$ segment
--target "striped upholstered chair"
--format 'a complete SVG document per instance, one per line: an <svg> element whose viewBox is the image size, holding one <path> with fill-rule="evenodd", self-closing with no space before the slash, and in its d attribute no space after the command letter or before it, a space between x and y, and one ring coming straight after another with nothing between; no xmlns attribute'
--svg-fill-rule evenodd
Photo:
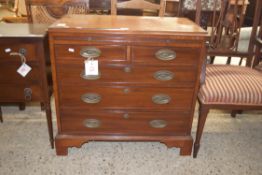
<svg viewBox="0 0 262 175"><path fill-rule="evenodd" d="M261 63L261 56L262 34L262 0L256 0L256 7L253 28L251 35L249 50L250 50L250 59L252 59L254 64L250 67L246 67L227 65L206 65L206 74L204 83L201 85L200 90L198 96L200 106L198 123L196 137L194 145L193 155L194 159L197 155L200 145L200 141L203 130L208 113L211 108L219 109L242 110L262 110L262 72L255 65Z"/></svg>

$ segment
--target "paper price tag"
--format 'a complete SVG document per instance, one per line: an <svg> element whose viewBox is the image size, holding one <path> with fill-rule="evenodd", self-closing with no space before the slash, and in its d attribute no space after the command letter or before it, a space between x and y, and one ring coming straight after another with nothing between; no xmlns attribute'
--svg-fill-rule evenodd
<svg viewBox="0 0 262 175"><path fill-rule="evenodd" d="M68 48L68 51L72 53L76 52L75 51L75 49L73 48Z"/></svg>
<svg viewBox="0 0 262 175"><path fill-rule="evenodd" d="M85 63L85 75L99 75L98 64L98 60L86 60Z"/></svg>
<svg viewBox="0 0 262 175"><path fill-rule="evenodd" d="M24 77L30 72L32 68L25 63L23 63L17 70L18 73L23 77Z"/></svg>
<svg viewBox="0 0 262 175"><path fill-rule="evenodd" d="M5 51L5 53L7 53L11 52L11 49L10 48L6 48Z"/></svg>

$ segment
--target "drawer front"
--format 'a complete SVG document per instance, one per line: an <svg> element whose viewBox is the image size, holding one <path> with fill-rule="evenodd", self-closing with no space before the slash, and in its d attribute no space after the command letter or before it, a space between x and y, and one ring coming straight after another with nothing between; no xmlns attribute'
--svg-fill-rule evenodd
<svg viewBox="0 0 262 175"><path fill-rule="evenodd" d="M84 65L82 64L67 63L65 64L58 62L57 69L57 74L58 78L61 82L62 86L65 86L75 84L82 86L89 85L95 83L105 83L124 84L147 85L147 86L152 85L166 86L183 87L193 87L195 83L196 78L195 74L196 70L185 67L178 67L174 68L168 67L146 67L116 66L103 66L105 67L100 66L100 76L84 76Z"/></svg>
<svg viewBox="0 0 262 175"><path fill-rule="evenodd" d="M80 53L85 50L90 50L90 48L94 48L99 49L100 53L98 57L94 59L96 59L103 62L118 62L116 63L126 62L126 48L125 46L109 45L91 45L85 44L87 45L55 45L55 54L58 59L69 60L67 59L78 61L82 63L86 58L82 57Z"/></svg>
<svg viewBox="0 0 262 175"><path fill-rule="evenodd" d="M182 110L187 110L191 109L193 94L193 89L180 88L182 89L174 88L150 88L128 87L115 87L103 86L81 87L69 86L65 86L60 89L60 103L62 106L73 107L84 107L88 109L131 109L144 108L156 110L175 110L173 109Z"/></svg>
<svg viewBox="0 0 262 175"><path fill-rule="evenodd" d="M34 101L38 101L40 100L42 96L41 89L40 87L36 85L28 86L19 86L15 85L11 86L12 85L4 86L1 85L0 88L0 101L5 102L16 102L23 101L27 102Z"/></svg>
<svg viewBox="0 0 262 175"><path fill-rule="evenodd" d="M20 75L17 71L17 69L21 66L21 62L7 63L1 63L0 61L0 68L1 66L0 73L0 80L1 84L13 84L20 85L31 84L35 84L39 82L39 66L34 63L28 62L27 64L32 68L30 72L24 77Z"/></svg>
<svg viewBox="0 0 262 175"><path fill-rule="evenodd" d="M1 42L0 47L0 61L19 61L22 59L18 56L11 56L10 54L11 52L15 52L24 53L25 56L27 61L36 60L37 60L36 53L37 46L36 45L32 43L33 44L27 43L29 44L21 44L17 43L9 44L2 44Z"/></svg>
<svg viewBox="0 0 262 175"><path fill-rule="evenodd" d="M151 47L135 46L133 47L132 48L132 58L133 62L137 64L150 65L168 66L172 65L178 65L195 66L197 65L200 53L200 48L170 47Z"/></svg>
<svg viewBox="0 0 262 175"><path fill-rule="evenodd" d="M190 120L189 113L178 113L156 112L136 112L122 111L98 112L89 112L85 110L77 109L67 109L62 110L61 114L61 131L64 133L87 134L111 134L150 135L161 135L163 134L168 135L172 135L179 134L187 132Z"/></svg>

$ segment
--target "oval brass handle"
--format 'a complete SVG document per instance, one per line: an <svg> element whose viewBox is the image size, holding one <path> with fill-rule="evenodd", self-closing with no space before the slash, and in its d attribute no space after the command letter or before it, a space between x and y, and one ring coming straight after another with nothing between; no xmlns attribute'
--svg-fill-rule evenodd
<svg viewBox="0 0 262 175"><path fill-rule="evenodd" d="M149 123L151 127L156 128L165 128L167 126L167 122L164 120L151 120Z"/></svg>
<svg viewBox="0 0 262 175"><path fill-rule="evenodd" d="M100 56L101 54L101 53L100 49L99 49L95 47L85 47L80 50L80 55L85 58L95 58Z"/></svg>
<svg viewBox="0 0 262 175"><path fill-rule="evenodd" d="M95 119L86 119L86 121L85 119L83 123L85 127L90 128L96 128L100 127L101 123L99 120Z"/></svg>
<svg viewBox="0 0 262 175"><path fill-rule="evenodd" d="M26 101L31 101L32 97L32 89L30 88L25 88L24 91L24 97Z"/></svg>
<svg viewBox="0 0 262 175"><path fill-rule="evenodd" d="M169 95L163 94L157 94L152 97L152 101L156 104L167 104L171 101L171 97Z"/></svg>
<svg viewBox="0 0 262 175"><path fill-rule="evenodd" d="M27 52L27 49L23 48L20 48L19 51L19 53L23 54L25 56Z"/></svg>
<svg viewBox="0 0 262 175"><path fill-rule="evenodd" d="M174 77L174 73L170 71L165 70L161 70L156 72L155 72L153 76L156 80L164 81L168 81L173 79Z"/></svg>
<svg viewBox="0 0 262 175"><path fill-rule="evenodd" d="M101 96L99 94L93 93L87 93L83 95L82 94L81 98L83 102L91 104L95 104L100 102L101 100Z"/></svg>
<svg viewBox="0 0 262 175"><path fill-rule="evenodd" d="M95 80L100 79L101 76L100 71L98 75L85 75L85 73L83 70L80 75L80 77L86 80Z"/></svg>
<svg viewBox="0 0 262 175"><path fill-rule="evenodd" d="M160 59L158 60L167 61L172 60L176 58L176 52L170 49L162 49L158 50L155 54L156 58Z"/></svg>

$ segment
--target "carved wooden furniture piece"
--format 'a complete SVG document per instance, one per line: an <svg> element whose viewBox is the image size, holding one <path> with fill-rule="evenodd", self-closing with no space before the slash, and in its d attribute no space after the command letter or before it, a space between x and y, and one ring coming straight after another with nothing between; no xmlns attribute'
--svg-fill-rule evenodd
<svg viewBox="0 0 262 175"><path fill-rule="evenodd" d="M89 0L26 0L26 4L28 16L29 18L29 22L38 23L46 23L50 24L52 23L63 16L67 14L88 14L89 12Z"/></svg>
<svg viewBox="0 0 262 175"><path fill-rule="evenodd" d="M111 0L111 15L117 15L117 10L118 8L127 9L141 9L154 10L158 11L159 15L160 16L164 16L165 12L166 1L164 0L160 0L160 4L158 4L143 0L133 0L121 2L122 1L118 2L118 0Z"/></svg>
<svg viewBox="0 0 262 175"><path fill-rule="evenodd" d="M182 8L182 14L188 17L193 18L190 16L193 16L192 11L196 16L195 21L208 30L209 33L208 56L212 57L210 62L213 63L216 56L228 56L227 64L230 64L231 60L231 57L235 57L246 58L249 56L248 47L248 41L242 36L248 35L246 31L242 29L245 16L246 9L249 3L248 0L182 0L183 7ZM196 13L194 12L196 9Z"/></svg>
<svg viewBox="0 0 262 175"><path fill-rule="evenodd" d="M238 111L245 110L262 110L262 72L252 68L258 64L261 59L262 24L262 0L257 0L256 5L254 21L249 50L250 50L250 61L254 53L253 44L257 44L256 52L256 56L254 60L249 62L255 63L251 67L247 67L226 65L208 65L206 69L206 76L205 83L201 87L198 95L199 103L200 103L198 124L197 128L196 139L194 145L194 151L193 156L197 158L198 151L200 147L200 141L207 116L210 109L226 109Z"/></svg>
<svg viewBox="0 0 262 175"><path fill-rule="evenodd" d="M186 18L145 17L124 16L73 15L62 18L52 25L49 29L49 38L57 115L58 133L55 140L57 155L67 155L67 147L80 147L84 142L105 140L114 141L158 141L164 143L169 147L180 147L180 155L190 155L192 147L191 127L199 81L200 70L203 59L206 32ZM84 62L88 59L99 60L99 74L91 76L85 74Z"/></svg>
<svg viewBox="0 0 262 175"><path fill-rule="evenodd" d="M25 0L16 0L14 1L14 5L13 9L8 8L9 5L8 0L7 1L7 6L8 10L12 11L13 13L14 11L14 16L5 16L0 20L5 22L8 23L26 23L28 22L27 17L27 13L25 4Z"/></svg>
<svg viewBox="0 0 262 175"><path fill-rule="evenodd" d="M48 85L46 66L47 57L46 53L47 49L46 45L47 43L47 25L39 24L0 24L0 96L0 104L13 103L23 103L35 101L41 103L43 108L46 113L47 122L48 126L49 136L51 147L53 147L53 136L51 116L50 97L50 93ZM31 67L31 71L24 77L17 73L17 69L24 63ZM3 121L2 115L0 111L0 119L2 123Z"/></svg>

